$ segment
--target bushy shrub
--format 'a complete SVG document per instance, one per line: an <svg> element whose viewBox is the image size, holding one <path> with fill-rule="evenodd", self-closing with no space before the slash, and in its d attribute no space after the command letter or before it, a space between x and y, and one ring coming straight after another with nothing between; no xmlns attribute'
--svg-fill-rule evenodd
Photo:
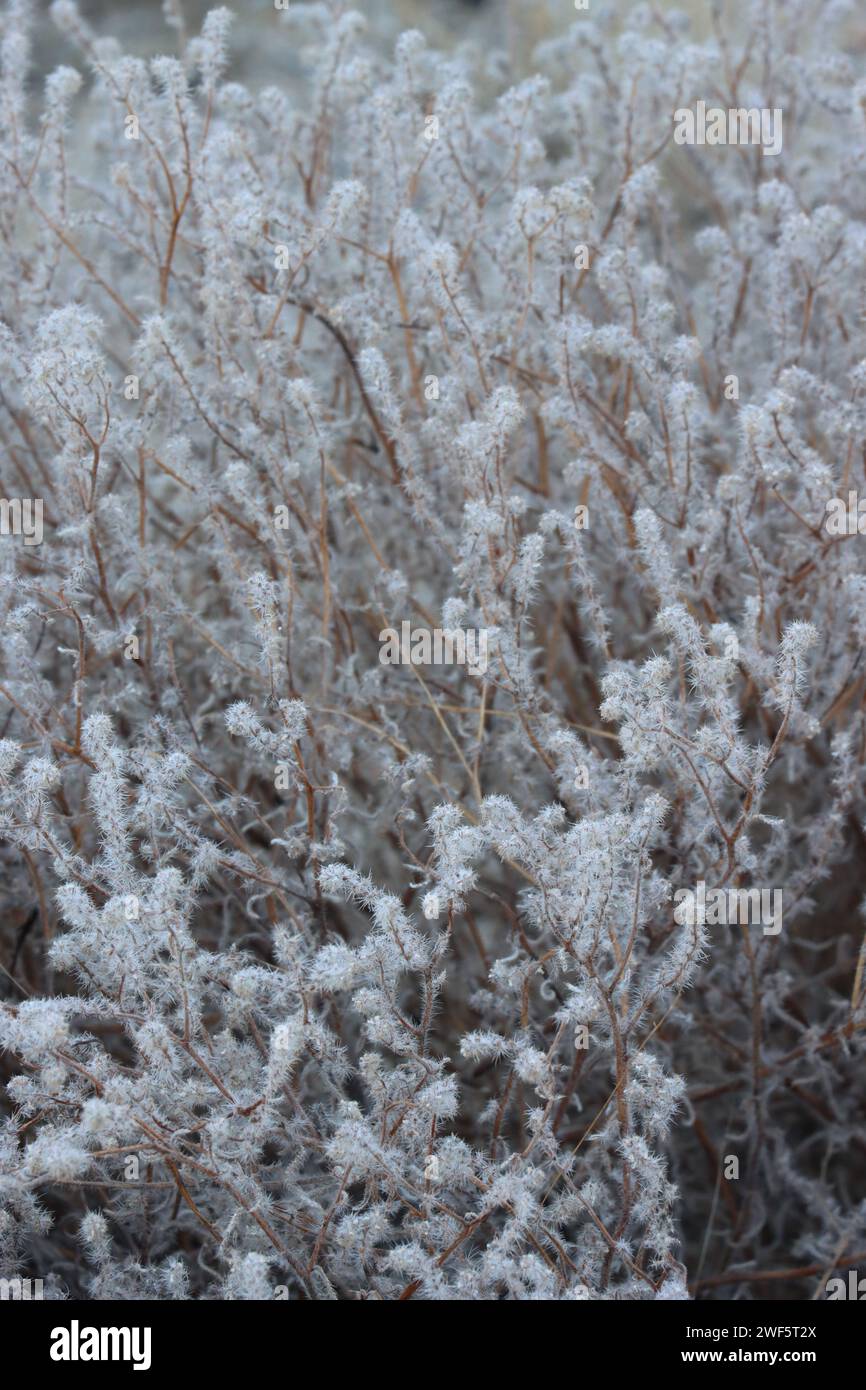
<svg viewBox="0 0 866 1390"><path fill-rule="evenodd" d="M866 487L866 334L864 330L866 87L857 77L858 6L833 0L710 6L710 34L695 38L682 14L594 1L516 73L500 51L433 52L411 31L384 60L339 4L295 5L268 15L275 45L304 48L305 86L251 91L228 79L230 14L216 9L189 39L171 2L175 57L131 58L60 0L51 9L71 56L47 77L37 111L27 79L35 6L9 0L3 22L0 121L0 437L4 498L41 500L44 534L0 537L3 624L0 777L3 892L3 1274L44 1277L47 1295L110 1298L631 1299L812 1294L835 1267L865 1261L863 925L866 539L826 527L827 502ZM785 147L677 144L673 114L698 102L783 112ZM484 635L485 662L382 661L384 640L434 632ZM724 925L687 907L700 887L729 904L781 891L785 915Z"/></svg>

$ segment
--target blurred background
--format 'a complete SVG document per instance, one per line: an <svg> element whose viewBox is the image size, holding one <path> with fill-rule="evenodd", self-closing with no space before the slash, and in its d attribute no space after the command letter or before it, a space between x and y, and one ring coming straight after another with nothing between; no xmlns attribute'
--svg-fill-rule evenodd
<svg viewBox="0 0 866 1390"><path fill-rule="evenodd" d="M518 72L527 67L534 42L567 29L577 18L573 0L346 0L345 8L357 10L367 18L369 37L384 49L390 48L396 35L407 28L418 28L435 48L450 49L467 42L508 51ZM234 12L232 78L254 87L266 86L298 70L298 62L286 44L273 45L274 32L284 17L275 12L273 0L79 0L79 11L97 33L114 35L128 52L142 56L177 50L177 30L166 23L166 11L180 12L188 35L196 34L207 11L223 2ZM47 20L38 39L36 61L42 73L71 57L53 23ZM659 11L678 9L698 18L698 33L707 32L708 0L653 0L652 8ZM641 0L590 0L591 7L619 12L624 20ZM741 13L762 4L763 0L728 0L728 8Z"/></svg>

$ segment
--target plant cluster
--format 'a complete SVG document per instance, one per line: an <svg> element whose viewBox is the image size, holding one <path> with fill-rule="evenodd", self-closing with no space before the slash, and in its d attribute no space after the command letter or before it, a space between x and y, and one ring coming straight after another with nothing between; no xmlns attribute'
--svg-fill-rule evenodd
<svg viewBox="0 0 866 1390"><path fill-rule="evenodd" d="M363 17L332 0L272 12L273 43L304 57L304 86L254 90L230 79L230 12L219 8L189 37L178 0L167 3L169 57L133 58L62 0L50 12L70 54L36 97L27 75L47 24L30 0L7 0L0 43L0 480L4 497L43 500L43 543L0 537L0 797L1 1275L43 1277L46 1297L546 1300L812 1296L824 1278L866 1259L863 864L866 859L866 568L860 535L827 533L826 502L866 484L866 84L858 74L859 12L854 0L712 0L706 35L679 12L593 0L562 35L535 45L526 74L498 49L436 52L410 30L387 58L365 40ZM676 145L672 113L697 102L784 111L784 149ZM782 890L785 922L778 934L675 917L674 894L703 882L712 890ZM485 634L485 667L381 663L379 633L403 625Z"/></svg>

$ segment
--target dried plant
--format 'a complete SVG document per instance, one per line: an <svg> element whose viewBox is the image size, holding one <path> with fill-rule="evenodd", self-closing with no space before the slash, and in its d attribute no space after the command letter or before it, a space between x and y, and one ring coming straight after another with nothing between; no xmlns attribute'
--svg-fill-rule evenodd
<svg viewBox="0 0 866 1390"><path fill-rule="evenodd" d="M864 326L866 87L857 74L857 5L809 0L709 6L710 35L695 39L683 15L595 1L517 73L499 50L437 53L408 31L387 59L364 39L362 17L330 2L269 11L274 44L304 55L304 84L254 91L229 80L230 13L215 9L194 38L171 0L170 57L131 58L62 0L50 12L69 51L34 110L28 55L48 23L28 0L9 0L3 21L0 111L0 439L6 530L25 525L11 503L40 500L41 534L0 537L3 625L0 742L4 1108L2 1274L44 1278L46 1296L91 1298L594 1299L809 1297L834 1270L866 1262L863 921L866 575L858 523L834 535L823 520L829 502L866 488L866 330ZM783 112L784 148L677 144L673 113L696 103ZM382 659L384 632L484 633L486 665ZM782 893L785 917L761 924L735 910L764 890ZM736 917L678 910L702 885Z"/></svg>

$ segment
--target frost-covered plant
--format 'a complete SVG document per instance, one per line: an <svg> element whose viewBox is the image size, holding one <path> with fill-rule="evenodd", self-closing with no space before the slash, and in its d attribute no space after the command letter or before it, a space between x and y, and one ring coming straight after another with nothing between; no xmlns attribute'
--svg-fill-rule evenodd
<svg viewBox="0 0 866 1390"><path fill-rule="evenodd" d="M0 536L3 634L0 745L4 1112L0 1163L2 1276L41 1276L50 1295L94 1298L635 1299L762 1295L808 1297L834 1267L866 1262L863 1116L866 961L863 924L866 538L826 530L827 501L866 486L866 87L856 74L865 35L854 0L712 3L699 38L681 13L595 1L517 71L498 49L437 53L411 31L383 58L357 14L327 2L268 12L273 44L305 54L304 84L250 91L230 79L230 14L216 9L189 40L179 2L168 7L174 56L132 58L60 0L51 13L69 49L36 110L26 76L47 24L28 0L7 0L0 58L0 436L3 497L43 500L43 544ZM676 144L673 115L697 102L784 111L784 150ZM488 636L487 667L380 663L380 633L409 624ZM782 931L675 911L676 893L782 890Z"/></svg>

